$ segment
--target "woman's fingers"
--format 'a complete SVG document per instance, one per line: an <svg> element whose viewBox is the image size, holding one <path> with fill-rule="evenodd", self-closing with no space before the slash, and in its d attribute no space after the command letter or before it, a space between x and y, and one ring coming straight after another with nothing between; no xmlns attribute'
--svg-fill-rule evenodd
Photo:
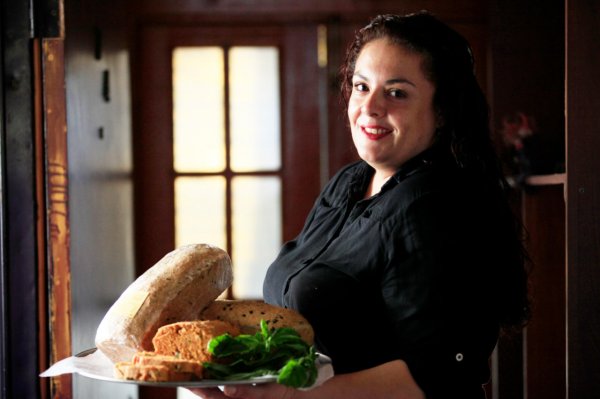
<svg viewBox="0 0 600 399"><path fill-rule="evenodd" d="M203 399L227 399L227 395L226 397L221 390L217 388L188 388L188 392L189 391Z"/></svg>
<svg viewBox="0 0 600 399"><path fill-rule="evenodd" d="M294 397L295 390L279 384L263 384L255 386L247 385L242 385L226 386L224 389L224 393L228 398L249 399L293 399Z"/></svg>
<svg viewBox="0 0 600 399"><path fill-rule="evenodd" d="M225 386L223 392L216 388L188 388L189 391L203 399L227 399L231 398L246 399L294 399L297 391L291 388L278 384L263 384L255 386L249 385L235 385Z"/></svg>

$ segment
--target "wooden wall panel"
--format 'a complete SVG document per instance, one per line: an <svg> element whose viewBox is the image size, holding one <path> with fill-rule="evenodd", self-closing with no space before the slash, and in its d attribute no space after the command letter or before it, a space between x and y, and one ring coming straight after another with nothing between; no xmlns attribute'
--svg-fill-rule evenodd
<svg viewBox="0 0 600 399"><path fill-rule="evenodd" d="M524 358L525 398L563 399L566 394L566 368L565 287L565 234L564 221L565 216L564 185L554 185L533 187L530 192L523 194L523 220L528 229L527 242L528 251L533 263L533 269L531 273L532 318L524 333Z"/></svg>
<svg viewBox="0 0 600 399"><path fill-rule="evenodd" d="M283 195L283 240L290 240L299 233L310 210L320 190L319 145L320 138L318 96L317 29L316 24L304 24L285 28L282 56L282 83L285 93L282 105L284 166Z"/></svg>
<svg viewBox="0 0 600 399"><path fill-rule="evenodd" d="M568 352L567 397L576 399L596 398L600 396L600 270L600 157L598 153L600 145L600 74L600 5L597 1L579 0L566 0L566 80L567 174L567 266L567 320Z"/></svg>
<svg viewBox="0 0 600 399"><path fill-rule="evenodd" d="M51 365L50 361L49 336L48 294L49 288L47 282L47 248L46 183L45 152L43 118L44 111L42 95L42 47L40 39L33 39L33 69L35 74L34 83L34 121L35 153L36 165L35 170L36 180L37 212L36 230L37 236L37 276L44 276L38 279L38 324L45 327L39 329L38 337L39 371L45 370ZM45 379L40 379L40 399L47 399L50 395L50 386L53 380Z"/></svg>
<svg viewBox="0 0 600 399"><path fill-rule="evenodd" d="M47 246L48 256L48 290L50 357L51 364L71 355L71 302L69 248L70 235L68 217L68 183L67 140L64 56L64 39L44 39L42 43L42 67L44 79L43 92L43 108L46 151L47 223L49 241ZM53 398L72 398L71 374L66 374L52 379L51 394Z"/></svg>
<svg viewBox="0 0 600 399"><path fill-rule="evenodd" d="M535 0L526 9L518 0L494 0L489 2L488 53L489 97L492 114L492 126L497 144L503 144L501 133L504 118L522 112L534 118L538 127L532 142L535 147L534 174L564 171L564 73L563 0ZM528 231L528 245L534 264L532 287L535 302L531 324L522 336L501 339L497 347L496 384L494 388L494 399L510 399L543 397L547 393L556 397L564 397L565 384L564 375L565 350L564 313L564 210L563 185L535 187L531 194L523 194L522 209L525 226Z"/></svg>
<svg viewBox="0 0 600 399"><path fill-rule="evenodd" d="M137 47L133 67L138 70L133 79L133 98L136 111L134 115L133 153L135 185L135 236L136 270L138 276L175 247L175 228L172 216L174 211L174 186L170 184L173 161L172 152L165 150L172 148L171 85L171 61L167 30L163 27L145 27L137 33ZM156 210L166 209L170 212L160 212Z"/></svg>

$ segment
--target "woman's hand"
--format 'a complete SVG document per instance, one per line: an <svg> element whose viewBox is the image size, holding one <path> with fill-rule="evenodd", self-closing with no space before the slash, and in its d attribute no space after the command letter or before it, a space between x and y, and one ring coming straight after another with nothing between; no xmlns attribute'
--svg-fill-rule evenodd
<svg viewBox="0 0 600 399"><path fill-rule="evenodd" d="M218 388L208 389L188 389L193 393L204 399L224 399L228 398L251 399L294 399L298 391L280 384L263 384L255 386L247 385L237 385L225 386L223 393Z"/></svg>
<svg viewBox="0 0 600 399"><path fill-rule="evenodd" d="M298 390L277 384L267 384L254 386L248 385L240 385L226 386L223 393L217 389L191 389L189 390L204 399L226 399L230 398L249 399L363 399L367 398L374 399L425 399L425 395L415 382L405 362L398 359L372 368L352 373L337 375L326 381L322 385L310 390Z"/></svg>

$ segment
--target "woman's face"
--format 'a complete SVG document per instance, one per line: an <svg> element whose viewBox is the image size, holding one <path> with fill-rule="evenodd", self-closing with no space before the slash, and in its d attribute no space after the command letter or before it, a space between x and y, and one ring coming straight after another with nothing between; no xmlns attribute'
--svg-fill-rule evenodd
<svg viewBox="0 0 600 399"><path fill-rule="evenodd" d="M420 54L408 51L403 46L391 43L386 39L376 39L366 44L358 56L352 81L352 90L348 105L348 114L353 140L359 156L369 164L379 173L383 173L388 177L395 173L402 164L432 145L436 128L436 120L433 102L435 88L432 82L426 79L421 67L423 58Z"/></svg>

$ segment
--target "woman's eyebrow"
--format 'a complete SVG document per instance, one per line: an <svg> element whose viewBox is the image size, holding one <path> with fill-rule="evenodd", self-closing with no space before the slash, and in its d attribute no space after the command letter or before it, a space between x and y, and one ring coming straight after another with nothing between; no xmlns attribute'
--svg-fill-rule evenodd
<svg viewBox="0 0 600 399"><path fill-rule="evenodd" d="M401 78L400 77L396 78L389 79L384 83L389 84L407 84L416 87L416 85L411 81L405 78ZM368 82L370 80L365 76L360 73L361 72L358 72L354 73L353 78L355 77Z"/></svg>
<svg viewBox="0 0 600 399"><path fill-rule="evenodd" d="M356 72L353 74L353 78L358 78L362 80L368 81L369 79L361 74L359 73L361 72Z"/></svg>
<svg viewBox="0 0 600 399"><path fill-rule="evenodd" d="M416 87L416 85L411 81L407 79L403 78L394 78L386 81L386 84L397 84L395 83L405 84L412 85L410 86Z"/></svg>

